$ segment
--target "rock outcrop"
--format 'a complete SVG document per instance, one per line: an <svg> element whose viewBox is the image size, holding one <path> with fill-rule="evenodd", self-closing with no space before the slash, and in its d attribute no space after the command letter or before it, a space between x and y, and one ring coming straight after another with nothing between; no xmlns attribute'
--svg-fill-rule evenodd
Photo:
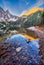
<svg viewBox="0 0 44 65"><path fill-rule="evenodd" d="M37 29L34 27L29 27L28 30L34 31L37 36L39 37L40 41L39 43L40 47L40 52L42 65L44 65L44 31Z"/></svg>

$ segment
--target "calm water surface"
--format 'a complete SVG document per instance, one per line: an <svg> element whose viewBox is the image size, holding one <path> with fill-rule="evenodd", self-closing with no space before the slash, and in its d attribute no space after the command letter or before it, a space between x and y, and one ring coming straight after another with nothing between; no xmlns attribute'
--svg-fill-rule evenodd
<svg viewBox="0 0 44 65"><path fill-rule="evenodd" d="M20 60L21 65L30 65L28 64L33 65L39 65L40 61L39 48L39 40L30 41L29 43L26 42L27 38L26 39L23 35L17 34L19 35L15 35L9 38L7 38L5 42L8 43L14 43L13 47L16 49L14 50L16 54L16 55ZM18 62L17 59L16 61Z"/></svg>

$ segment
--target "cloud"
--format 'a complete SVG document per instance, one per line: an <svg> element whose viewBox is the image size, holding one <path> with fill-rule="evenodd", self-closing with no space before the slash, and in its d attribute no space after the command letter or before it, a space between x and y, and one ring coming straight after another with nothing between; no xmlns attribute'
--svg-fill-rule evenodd
<svg viewBox="0 0 44 65"><path fill-rule="evenodd" d="M25 11L21 11L23 12L19 15L21 16L26 12L28 11L26 10Z"/></svg>
<svg viewBox="0 0 44 65"><path fill-rule="evenodd" d="M11 3L8 1L7 0L3 0L4 7L6 11L8 8L10 12L13 14L16 14L19 15L19 14L16 13L19 12L16 8L14 8L14 6L13 7L11 7ZM34 4L30 6L28 6L28 9L35 8L35 7L38 7L44 4L44 0L37 0L37 2ZM20 6L19 5L20 9L23 12L20 14L21 17L27 11L27 9L26 10L23 10L24 9L24 7L21 7L21 3L20 3ZM25 1L25 4L28 5L31 3L27 1ZM22 10L23 10L23 11Z"/></svg>
<svg viewBox="0 0 44 65"><path fill-rule="evenodd" d="M32 8L35 7L33 8L38 7L44 4L44 1L42 0L37 0L37 2L29 8Z"/></svg>
<svg viewBox="0 0 44 65"><path fill-rule="evenodd" d="M27 1L25 1L26 5L29 5L29 2Z"/></svg>
<svg viewBox="0 0 44 65"><path fill-rule="evenodd" d="M3 3L5 10L9 8L9 2L8 2L5 0L3 0Z"/></svg>
<svg viewBox="0 0 44 65"><path fill-rule="evenodd" d="M29 9L33 8L38 7L44 4L43 0L37 0L37 2L33 5L29 7ZM19 15L21 16L26 12L28 11L26 10L25 11L21 11L23 12ZM29 3L26 2L28 6Z"/></svg>
<svg viewBox="0 0 44 65"><path fill-rule="evenodd" d="M36 0L38 1L34 4L30 6L29 5L29 9L38 7L44 4L44 0ZM23 12L19 15L21 16L26 12L28 11L26 10L22 11ZM26 2L25 0L26 5L30 4L28 3L30 2Z"/></svg>

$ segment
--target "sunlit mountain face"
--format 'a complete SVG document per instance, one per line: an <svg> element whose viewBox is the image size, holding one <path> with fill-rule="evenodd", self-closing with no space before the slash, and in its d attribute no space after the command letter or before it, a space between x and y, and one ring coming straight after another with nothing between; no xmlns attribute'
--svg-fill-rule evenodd
<svg viewBox="0 0 44 65"><path fill-rule="evenodd" d="M42 8L34 8L30 10L25 13L24 12L24 16L28 16L37 12L38 11L44 12L44 9Z"/></svg>

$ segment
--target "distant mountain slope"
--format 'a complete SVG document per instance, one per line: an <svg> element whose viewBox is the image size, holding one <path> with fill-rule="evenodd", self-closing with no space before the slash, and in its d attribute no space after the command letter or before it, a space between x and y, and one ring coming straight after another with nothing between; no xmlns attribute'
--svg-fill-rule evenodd
<svg viewBox="0 0 44 65"><path fill-rule="evenodd" d="M22 27L26 28L32 26L40 25L40 24L44 23L44 10L41 8L36 8L32 9L28 12L24 14L26 15L24 15L17 20L16 23L16 24L20 24Z"/></svg>
<svg viewBox="0 0 44 65"><path fill-rule="evenodd" d="M14 21L18 19L18 16L15 16L10 13L9 10L4 11L3 8L0 7L0 21Z"/></svg>
<svg viewBox="0 0 44 65"><path fill-rule="evenodd" d="M42 19L43 12L38 11L36 12L35 13L30 15L27 17L27 21L24 23L24 27L27 27L39 25L43 22Z"/></svg>
<svg viewBox="0 0 44 65"><path fill-rule="evenodd" d="M42 8L34 8L24 13L25 16L29 16L29 15L33 14L38 11L44 12L44 9Z"/></svg>

